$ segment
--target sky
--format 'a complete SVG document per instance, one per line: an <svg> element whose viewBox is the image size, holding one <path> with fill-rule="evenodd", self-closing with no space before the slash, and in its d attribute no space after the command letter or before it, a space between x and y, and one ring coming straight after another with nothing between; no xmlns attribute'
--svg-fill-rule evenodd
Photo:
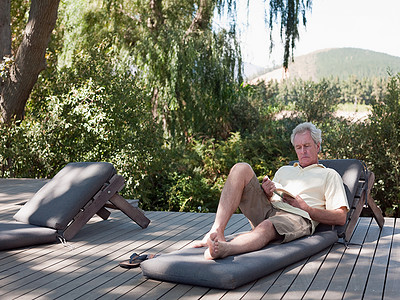
<svg viewBox="0 0 400 300"><path fill-rule="evenodd" d="M294 51L295 57L323 49L331 48L352 47L376 51L400 57L400 0L313 0L312 11L307 13L307 26L300 26L300 39L296 44ZM274 35L274 48L270 56L269 51L269 34L264 23L265 10L263 0L249 0L251 8L247 9L247 0L238 0L238 20L241 34L240 38L242 47L243 61L265 67L282 64L283 50L278 30Z"/></svg>

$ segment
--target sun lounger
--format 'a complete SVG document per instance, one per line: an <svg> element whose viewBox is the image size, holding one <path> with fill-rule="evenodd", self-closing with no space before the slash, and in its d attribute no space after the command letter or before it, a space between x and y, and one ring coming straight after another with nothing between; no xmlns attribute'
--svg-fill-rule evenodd
<svg viewBox="0 0 400 300"><path fill-rule="evenodd" d="M150 222L139 209L132 206L122 197L117 193L124 187L124 178L117 174L112 164L103 162L80 162L78 163L69 163L33 196L14 216L15 222L0 222L0 250L10 249L38 244L55 242L59 239L64 240L71 240L87 222L96 214L105 219L109 218L110 213L105 207L109 201L114 207L122 211L143 228L147 227Z"/></svg>
<svg viewBox="0 0 400 300"><path fill-rule="evenodd" d="M319 162L326 166L337 170L343 179L350 207L347 221L345 226L335 227L320 224L313 235L301 238L285 244L271 244L258 251L232 256L217 260L207 260L203 259L204 248L187 248L167 254L162 254L153 259L145 261L141 264L142 271L145 276L152 279L223 289L233 289L315 254L332 245L340 238L345 242L349 241L354 228L363 208L369 206L380 227L382 228L384 220L381 212L371 197L370 190L373 185L373 173L369 172L359 160L351 159L347 160L325 160Z"/></svg>

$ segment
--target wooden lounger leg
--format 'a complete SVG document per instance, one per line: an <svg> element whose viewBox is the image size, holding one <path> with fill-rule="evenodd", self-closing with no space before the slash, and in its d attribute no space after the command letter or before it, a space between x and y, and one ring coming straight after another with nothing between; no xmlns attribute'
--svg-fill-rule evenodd
<svg viewBox="0 0 400 300"><path fill-rule="evenodd" d="M384 221L385 221L381 210L376 204L374 200L371 195L371 191L374 183L375 177L374 173L370 171L368 178L368 185L367 200L367 204L370 210L371 210L376 221L380 227L381 229L384 225Z"/></svg>
<svg viewBox="0 0 400 300"><path fill-rule="evenodd" d="M119 209L123 212L135 222L140 226L143 228L145 228L149 225L150 221L138 208L134 207L126 201L123 197L116 193L116 194L113 195L109 201L113 204Z"/></svg>
<svg viewBox="0 0 400 300"><path fill-rule="evenodd" d="M107 220L111 213L112 212L108 211L105 207L102 207L96 214L102 218L103 220Z"/></svg>

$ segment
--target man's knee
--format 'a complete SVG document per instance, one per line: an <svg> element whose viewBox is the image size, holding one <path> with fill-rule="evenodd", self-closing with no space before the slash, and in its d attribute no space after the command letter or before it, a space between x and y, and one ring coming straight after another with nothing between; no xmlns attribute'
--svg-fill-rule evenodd
<svg viewBox="0 0 400 300"><path fill-rule="evenodd" d="M263 220L258 226L257 224L257 229L258 227L260 231L261 230L267 232L272 231L270 230L275 230L275 229L272 222L268 219Z"/></svg>
<svg viewBox="0 0 400 300"><path fill-rule="evenodd" d="M259 231L261 233L270 241L274 240L279 237L279 235L276 230L273 224L270 220L267 219L263 221L258 225L256 226L255 230Z"/></svg>
<svg viewBox="0 0 400 300"><path fill-rule="evenodd" d="M237 174L248 177L251 176L251 178L254 174L254 172L252 168L249 164L244 162L239 162L241 163L237 163L231 168L230 173L231 174Z"/></svg>

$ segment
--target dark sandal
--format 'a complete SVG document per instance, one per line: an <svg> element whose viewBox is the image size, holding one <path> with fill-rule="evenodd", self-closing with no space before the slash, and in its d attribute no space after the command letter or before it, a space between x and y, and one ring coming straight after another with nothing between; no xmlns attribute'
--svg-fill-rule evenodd
<svg viewBox="0 0 400 300"><path fill-rule="evenodd" d="M135 253L133 253L130 257L130 259L126 261L124 261L120 263L119 264L120 267L129 269L132 268L136 268L140 266L140 264L148 258L148 255L140 255L140 256Z"/></svg>

